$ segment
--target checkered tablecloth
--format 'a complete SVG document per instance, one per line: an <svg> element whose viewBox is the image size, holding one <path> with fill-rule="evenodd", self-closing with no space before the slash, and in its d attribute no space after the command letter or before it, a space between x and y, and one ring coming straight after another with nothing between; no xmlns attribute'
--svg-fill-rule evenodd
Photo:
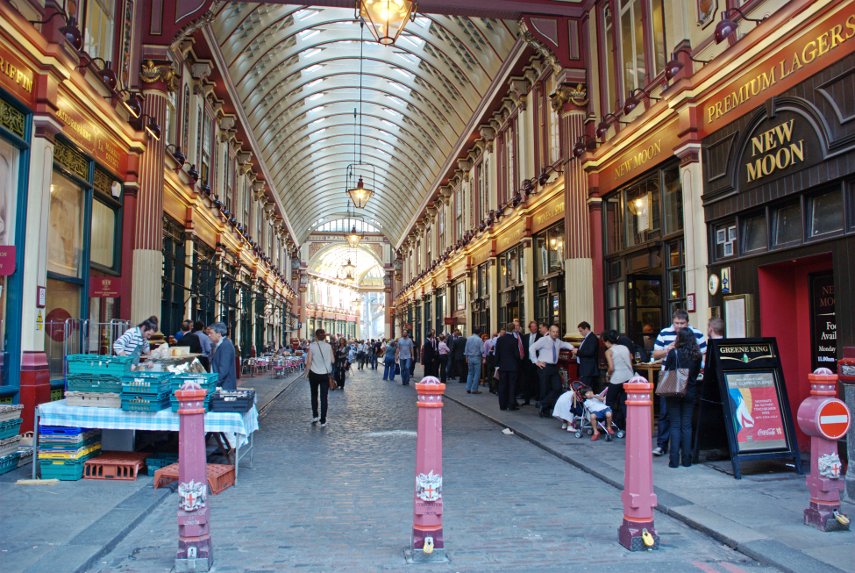
<svg viewBox="0 0 855 573"><path fill-rule="evenodd" d="M118 408L80 407L67 405L66 399L38 405L39 425L78 427L82 428L163 431L179 431L179 415L167 409L154 413L124 411ZM205 432L223 432L235 436L239 447L246 442L250 434L258 430L258 411L254 405L248 412L242 414L233 412L209 412L205 414Z"/></svg>

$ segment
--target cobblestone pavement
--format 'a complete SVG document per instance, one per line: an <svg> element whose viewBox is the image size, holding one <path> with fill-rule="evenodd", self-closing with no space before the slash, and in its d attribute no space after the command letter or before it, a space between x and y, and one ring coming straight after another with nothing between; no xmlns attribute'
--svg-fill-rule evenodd
<svg viewBox="0 0 855 573"><path fill-rule="evenodd" d="M401 552L410 541L416 413L414 388L383 382L376 371L355 372L345 391L331 393L328 428L311 426L307 381L298 381L275 402L260 423L254 467L242 469L240 485L210 499L215 572L271 573L296 570L313 572L376 571L511 572L589 571L741 573L773 571L668 517L656 514L656 526L665 543L658 552L630 553L617 544L616 531L623 515L618 490L517 437L504 435L499 426L449 400L444 409L444 525L450 564L406 565ZM156 507L128 536L90 570L99 573L139 573L171 571L177 542L175 494Z"/></svg>

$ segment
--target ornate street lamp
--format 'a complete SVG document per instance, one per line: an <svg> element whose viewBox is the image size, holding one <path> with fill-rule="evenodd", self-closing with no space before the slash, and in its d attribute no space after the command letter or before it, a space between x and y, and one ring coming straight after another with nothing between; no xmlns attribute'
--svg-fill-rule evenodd
<svg viewBox="0 0 855 573"><path fill-rule="evenodd" d="M357 0L356 6L357 14L369 25L369 29L377 42L383 45L392 45L401 34L408 21L414 21L417 10L417 1L413 0Z"/></svg>
<svg viewBox="0 0 855 573"><path fill-rule="evenodd" d="M374 191L365 187L362 175L359 174L358 181L354 187L348 188L346 192L356 208L364 208L368 202L374 195ZM350 165L351 177L353 177L353 166Z"/></svg>
<svg viewBox="0 0 855 573"><path fill-rule="evenodd" d="M373 165L362 162L362 116L363 94L363 65L364 59L363 48L364 42L361 36L360 43L359 70L359 103L358 110L354 107L354 161L346 168L346 192L355 208L360 209L364 208L374 194L372 187L376 187L376 170ZM369 183L370 187L366 187L362 175L368 176L370 171ZM364 23L360 21L361 35L364 28Z"/></svg>
<svg viewBox="0 0 855 573"><path fill-rule="evenodd" d="M351 231L346 235L346 239L348 243L352 248L356 248L364 237L365 236L358 232L354 221Z"/></svg>

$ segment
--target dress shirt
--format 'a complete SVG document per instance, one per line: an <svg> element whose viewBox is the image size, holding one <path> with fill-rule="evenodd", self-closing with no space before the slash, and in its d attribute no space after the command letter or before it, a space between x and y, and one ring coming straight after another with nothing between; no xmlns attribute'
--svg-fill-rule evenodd
<svg viewBox="0 0 855 573"><path fill-rule="evenodd" d="M550 336L544 336L539 339L530 347L532 351L537 352L538 361L547 364L557 364L557 360L561 350L573 350L573 345L560 339L554 339Z"/></svg>

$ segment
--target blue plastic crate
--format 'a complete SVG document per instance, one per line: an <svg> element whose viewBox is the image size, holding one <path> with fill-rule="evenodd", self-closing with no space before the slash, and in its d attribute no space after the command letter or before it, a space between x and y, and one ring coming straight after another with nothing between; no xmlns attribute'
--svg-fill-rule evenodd
<svg viewBox="0 0 855 573"><path fill-rule="evenodd" d="M172 374L167 372L137 372L122 377L122 394L159 394L170 391Z"/></svg>
<svg viewBox="0 0 855 573"><path fill-rule="evenodd" d="M39 433L42 435L55 435L74 436L83 433L87 429L76 427L52 426L44 425L39 425Z"/></svg>
<svg viewBox="0 0 855 573"><path fill-rule="evenodd" d="M20 417L15 419L9 420L0 423L0 440L1 440L13 437L19 433L19 429L23 421Z"/></svg>
<svg viewBox="0 0 855 573"><path fill-rule="evenodd" d="M130 372L135 358L131 356L118 356L86 354L78 354L66 356L68 374L88 374L111 375L120 377L125 374Z"/></svg>

